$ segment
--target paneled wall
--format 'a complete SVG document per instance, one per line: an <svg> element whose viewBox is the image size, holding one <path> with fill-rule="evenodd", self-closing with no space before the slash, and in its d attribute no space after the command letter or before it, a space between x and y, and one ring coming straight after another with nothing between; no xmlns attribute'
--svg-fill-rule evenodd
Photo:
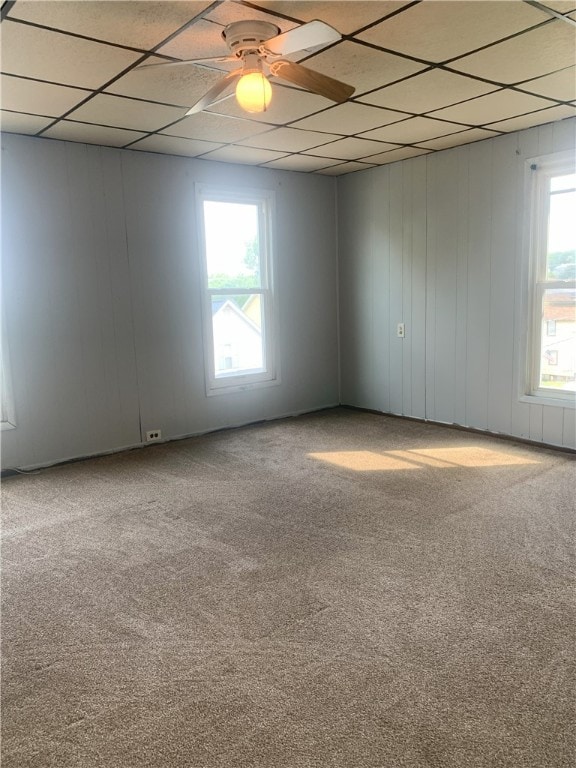
<svg viewBox="0 0 576 768"><path fill-rule="evenodd" d="M467 426L575 448L575 409L533 403L523 399L527 303L527 276L525 159L574 147L576 120L567 120L340 178L338 192L342 403L393 413ZM396 324L406 323L406 339L396 337Z"/></svg>
<svg viewBox="0 0 576 768"><path fill-rule="evenodd" d="M525 204L524 159L573 147L575 120L561 122L339 178L336 212L333 179L307 174L286 173L11 135L2 136L2 310L10 358L17 428L2 432L2 467L28 467L140 444L145 430L160 428L167 439L338 403L336 224L338 219L341 403L519 436L558 445L576 446L575 410L521 400L526 304L524 218ZM273 188L277 196L277 277L280 323L281 385L212 398L205 396L194 197L194 182ZM406 339L396 337L398 322L406 323Z"/></svg>
<svg viewBox="0 0 576 768"><path fill-rule="evenodd" d="M160 428L166 439L337 404L338 400L337 283L336 253L335 182L332 178L252 168L11 135L2 136L2 273L3 315L10 358L17 428L2 432L2 467L28 467L140 444L145 431ZM194 204L194 182L274 189L277 203L276 256L281 384L268 388L212 397L205 394L201 325L199 267Z"/></svg>

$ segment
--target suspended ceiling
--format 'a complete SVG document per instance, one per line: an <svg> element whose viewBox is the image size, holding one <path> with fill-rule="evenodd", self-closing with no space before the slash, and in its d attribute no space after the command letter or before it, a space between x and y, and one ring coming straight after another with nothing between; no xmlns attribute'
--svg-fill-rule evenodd
<svg viewBox="0 0 576 768"><path fill-rule="evenodd" d="M130 1L9 0L1 5L1 118L3 131L154 152L298 171L340 175L562 119L576 115L576 0L548 0L536 3L525 0L423 0L419 2L373 1L256 0L249 2ZM143 64L227 54L221 33L229 22L247 19L267 20L286 31L313 19L323 20L342 32L342 41L320 50L303 51L288 58L356 87L351 101L339 105L275 79L271 107L261 115L247 115L232 97L188 118L185 113L232 65L219 63L137 70Z"/></svg>

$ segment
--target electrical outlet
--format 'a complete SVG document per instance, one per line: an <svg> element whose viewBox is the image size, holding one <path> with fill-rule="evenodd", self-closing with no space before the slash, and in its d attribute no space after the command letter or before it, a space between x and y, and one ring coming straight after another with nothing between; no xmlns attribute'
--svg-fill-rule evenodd
<svg viewBox="0 0 576 768"><path fill-rule="evenodd" d="M152 442L156 441L161 440L162 436L161 430L153 430L151 431L147 431L146 434L146 442Z"/></svg>
<svg viewBox="0 0 576 768"><path fill-rule="evenodd" d="M405 324L403 323L398 323L397 326L397 337L400 338L405 338Z"/></svg>

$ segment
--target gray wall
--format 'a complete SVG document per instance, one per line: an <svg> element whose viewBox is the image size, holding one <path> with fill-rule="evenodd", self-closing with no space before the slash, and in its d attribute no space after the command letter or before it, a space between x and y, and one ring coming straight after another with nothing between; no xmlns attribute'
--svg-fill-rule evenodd
<svg viewBox="0 0 576 768"><path fill-rule="evenodd" d="M17 429L2 432L2 467L28 467L140 444L145 431L158 428L169 438L337 404L338 398L337 296L335 182L332 178L244 167L11 135L2 135L2 294L14 393ZM281 385L206 398L201 328L199 270L195 224L194 182L275 189L277 208L277 274Z"/></svg>
<svg viewBox="0 0 576 768"><path fill-rule="evenodd" d="M2 432L2 467L28 467L140 444L145 430L159 428L169 438L332 405L338 402L336 223L333 179L23 137L2 136L2 295L13 381L17 429ZM494 431L576 448L575 410L521 401L525 306L524 159L573 147L575 120L562 122L340 178L338 184L341 401L352 405ZM205 397L194 198L194 181L276 189L277 199L277 265L282 383L278 386L211 398ZM406 322L407 338L396 338L396 322Z"/></svg>
<svg viewBox="0 0 576 768"><path fill-rule="evenodd" d="M522 401L525 337L526 293L525 159L575 147L575 119L560 122L340 178L338 192L342 403L465 426L576 448L574 409ZM406 339L396 338L396 323L406 322Z"/></svg>

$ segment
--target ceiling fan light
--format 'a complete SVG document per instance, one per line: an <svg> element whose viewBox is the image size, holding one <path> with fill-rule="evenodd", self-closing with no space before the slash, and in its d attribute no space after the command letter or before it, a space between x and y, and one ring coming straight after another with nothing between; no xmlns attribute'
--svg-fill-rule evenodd
<svg viewBox="0 0 576 768"><path fill-rule="evenodd" d="M252 113L256 113L265 111L271 102L272 92L271 86L267 78L260 72L252 72L243 75L238 82L236 89L236 98L240 106L245 110Z"/></svg>

